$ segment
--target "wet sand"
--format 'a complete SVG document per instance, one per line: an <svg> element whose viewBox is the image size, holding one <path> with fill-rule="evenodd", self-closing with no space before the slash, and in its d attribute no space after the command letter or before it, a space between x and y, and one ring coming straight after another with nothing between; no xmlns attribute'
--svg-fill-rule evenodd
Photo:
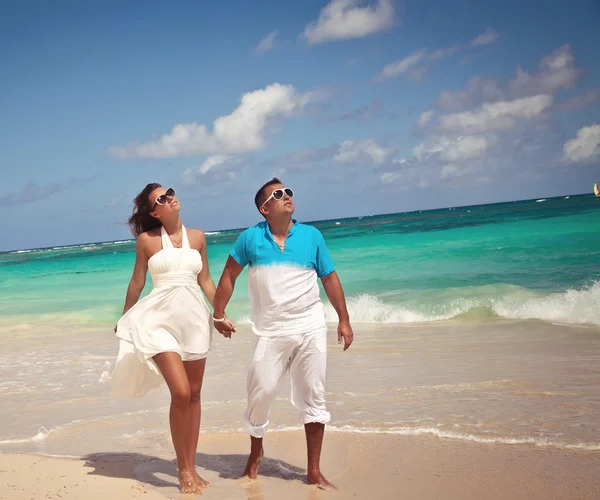
<svg viewBox="0 0 600 500"><path fill-rule="evenodd" d="M595 499L600 498L600 452L565 450L524 445L481 444L430 437L330 432L326 437L323 453L322 470L329 479L341 487L337 492L320 491L305 484L305 445L302 431L271 432L267 437L265 455L257 481L240 478L246 458L248 437L239 433L214 434L202 437L197 457L198 471L204 478L213 482L213 486L204 491L203 498L228 499L279 500L396 499L405 498L434 499ZM148 500L190 498L179 494L176 485L176 469L174 461L134 453L93 454L77 460L13 454L0 455L0 499L112 499L143 498Z"/></svg>
<svg viewBox="0 0 600 500"><path fill-rule="evenodd" d="M289 386L286 381L273 407L260 480L251 483L240 478L248 450L248 436L239 432L245 401L245 374L256 338L242 325L233 341L216 338L203 390L203 420L197 459L199 473L215 484L203 494L203 498L300 500L341 499L600 499L600 446L598 430L600 411L600 337L596 327L570 327L533 321L451 322L434 325L355 327L356 341L350 350L343 354L332 327L329 332L328 405L334 417L325 439L322 462L323 474L342 489L326 493L305 485L305 439L289 400ZM138 400L115 400L108 395L109 386L98 382L117 352L112 333L72 329L39 331L23 327L13 335L1 329L0 382L0 500L61 499L182 498L177 489L175 459L168 428L168 392L164 385Z"/></svg>

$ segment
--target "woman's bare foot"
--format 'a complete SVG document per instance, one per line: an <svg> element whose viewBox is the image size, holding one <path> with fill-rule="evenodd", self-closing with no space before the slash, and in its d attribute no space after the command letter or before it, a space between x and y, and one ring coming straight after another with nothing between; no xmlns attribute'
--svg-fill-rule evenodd
<svg viewBox="0 0 600 500"><path fill-rule="evenodd" d="M329 482L319 471L315 473L309 473L307 476L307 482L309 485L313 485L320 489L325 490L337 490L338 488L334 485Z"/></svg>
<svg viewBox="0 0 600 500"><path fill-rule="evenodd" d="M202 492L201 488L196 482L193 472L189 471L185 471L179 473L178 477L182 494L201 494Z"/></svg>
<svg viewBox="0 0 600 500"><path fill-rule="evenodd" d="M259 465L264 455L263 448L261 447L258 452L252 451L249 456L243 475L248 477L251 479L257 479Z"/></svg>
<svg viewBox="0 0 600 500"><path fill-rule="evenodd" d="M209 487L213 484L212 483L206 480L204 480L194 469L193 473L196 484L201 488L205 488Z"/></svg>

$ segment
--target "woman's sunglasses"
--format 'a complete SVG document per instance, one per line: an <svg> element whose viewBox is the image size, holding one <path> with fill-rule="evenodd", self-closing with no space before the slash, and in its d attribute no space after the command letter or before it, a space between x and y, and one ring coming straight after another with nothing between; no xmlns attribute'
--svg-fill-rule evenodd
<svg viewBox="0 0 600 500"><path fill-rule="evenodd" d="M169 197L174 197L175 195L175 190L172 188L168 188L166 192L156 198L155 202L151 211L155 211L156 205L161 205L161 206L165 205Z"/></svg>
<svg viewBox="0 0 600 500"><path fill-rule="evenodd" d="M293 198L294 194L292 189L287 187L285 188L279 188L274 190L261 206L262 207L268 202L272 199L274 199L277 201L281 200L284 196L284 194L285 194L291 198Z"/></svg>

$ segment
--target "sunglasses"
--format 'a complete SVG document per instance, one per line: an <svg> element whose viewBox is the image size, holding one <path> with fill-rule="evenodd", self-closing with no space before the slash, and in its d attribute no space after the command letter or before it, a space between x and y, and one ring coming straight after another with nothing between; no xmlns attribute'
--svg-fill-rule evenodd
<svg viewBox="0 0 600 500"><path fill-rule="evenodd" d="M159 205L164 206L166 203L169 197L171 197L171 198L175 196L175 190L172 188L168 188L166 192L163 194L157 197L151 211L155 211L156 205Z"/></svg>
<svg viewBox="0 0 600 500"><path fill-rule="evenodd" d="M279 188L274 190L261 206L261 208L268 202L272 199L278 201L284 198L284 194L292 198L294 197L294 193L292 189L287 187L285 188Z"/></svg>

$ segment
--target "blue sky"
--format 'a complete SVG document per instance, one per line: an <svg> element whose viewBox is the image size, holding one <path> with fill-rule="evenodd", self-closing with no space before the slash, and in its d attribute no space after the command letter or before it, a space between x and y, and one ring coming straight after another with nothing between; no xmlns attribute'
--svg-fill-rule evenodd
<svg viewBox="0 0 600 500"><path fill-rule="evenodd" d="M296 190L298 219L313 220L589 192L593 182L600 179L600 67L598 60L600 7L594 0L516 2L364 0L220 2L5 0L0 3L0 162L5 193L0 198L3 213L1 250L128 238L127 220L133 198L148 181L175 187L182 201L184 224L208 230L249 226L260 219L251 202L257 188L275 174Z"/></svg>

